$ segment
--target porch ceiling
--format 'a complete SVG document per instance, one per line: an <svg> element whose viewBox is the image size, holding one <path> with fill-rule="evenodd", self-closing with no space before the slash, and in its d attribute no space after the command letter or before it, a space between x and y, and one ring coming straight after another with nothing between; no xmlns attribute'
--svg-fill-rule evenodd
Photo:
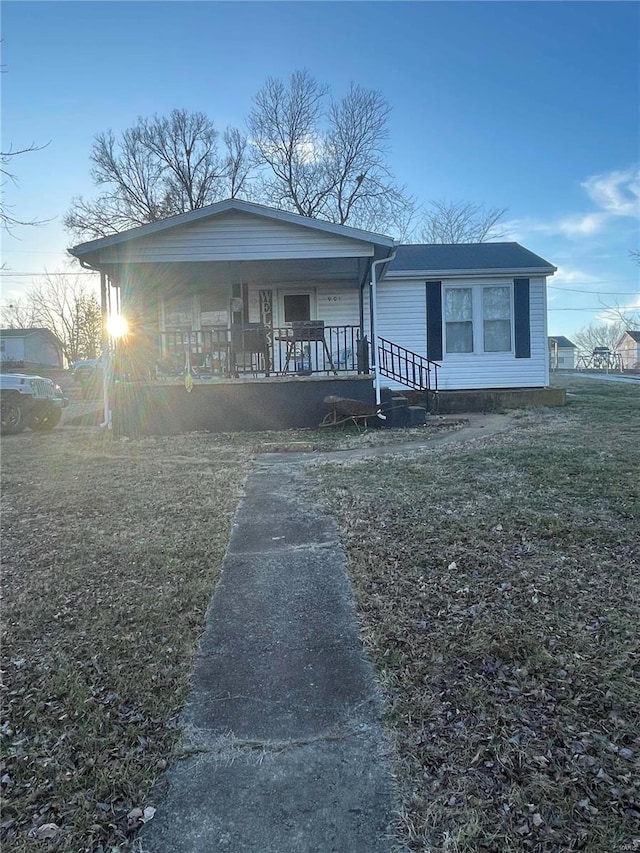
<svg viewBox="0 0 640 853"><path fill-rule="evenodd" d="M138 286L162 287L189 286L195 288L235 284L245 282L249 284L320 284L324 283L352 285L360 285L371 259L359 257L337 258L323 258L190 262L178 262L170 264L143 264L109 265L107 271L114 285L126 284L134 290Z"/></svg>

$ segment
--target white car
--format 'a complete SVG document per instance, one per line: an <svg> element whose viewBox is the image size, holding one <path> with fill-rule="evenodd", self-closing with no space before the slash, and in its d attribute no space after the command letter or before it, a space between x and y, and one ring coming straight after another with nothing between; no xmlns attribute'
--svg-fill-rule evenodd
<svg viewBox="0 0 640 853"><path fill-rule="evenodd" d="M68 405L68 399L64 397L62 389L50 379L33 375L1 373L0 378L0 433L5 434L16 434L27 428L37 431L47 431L52 429L61 421L62 409Z"/></svg>

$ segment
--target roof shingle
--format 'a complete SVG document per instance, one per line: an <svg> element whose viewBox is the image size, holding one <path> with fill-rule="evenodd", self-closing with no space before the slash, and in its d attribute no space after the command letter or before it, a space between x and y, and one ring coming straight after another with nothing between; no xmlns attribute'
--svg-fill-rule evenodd
<svg viewBox="0 0 640 853"><path fill-rule="evenodd" d="M393 273L405 271L422 271L464 270L537 269L544 270L552 274L556 269L552 264L515 242L493 243L445 244L415 244L398 246L396 256L389 269Z"/></svg>

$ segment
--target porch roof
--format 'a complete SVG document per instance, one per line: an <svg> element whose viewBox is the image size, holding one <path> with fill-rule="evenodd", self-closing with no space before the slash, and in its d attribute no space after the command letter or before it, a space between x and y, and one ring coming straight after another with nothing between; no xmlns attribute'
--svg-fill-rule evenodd
<svg viewBox="0 0 640 853"><path fill-rule="evenodd" d="M302 259L330 259L334 258L387 257L396 243L389 237L236 199L230 199L209 206L74 246L68 252L95 269L103 269L114 264L252 261Z"/></svg>

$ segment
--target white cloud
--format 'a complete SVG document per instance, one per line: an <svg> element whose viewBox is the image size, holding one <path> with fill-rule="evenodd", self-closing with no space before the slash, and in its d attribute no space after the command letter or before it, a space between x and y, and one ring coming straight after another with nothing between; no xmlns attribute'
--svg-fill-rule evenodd
<svg viewBox="0 0 640 853"><path fill-rule="evenodd" d="M577 269L573 269L563 266L558 266L557 271L553 277L551 284L556 285L570 285L575 284L582 285L594 282L598 282L599 278Z"/></svg>
<svg viewBox="0 0 640 853"><path fill-rule="evenodd" d="M624 216L637 217L640 213L640 170L634 168L620 171L613 171L607 174L592 176L581 184L585 189L593 202L608 214L615 216Z"/></svg>
<svg viewBox="0 0 640 853"><path fill-rule="evenodd" d="M502 224L510 239L520 241L523 234L538 233L550 235L560 235L574 240L592 236L604 231L614 217L624 217L637 218L640 214L640 170L634 167L624 170L615 170L605 174L591 176L580 184L586 191L596 209L582 213L568 215L558 219L548 221L530 220L513 220Z"/></svg>
<svg viewBox="0 0 640 853"><path fill-rule="evenodd" d="M591 213L568 216L561 219L548 221L528 220L513 220L503 224L502 227L505 232L505 239L521 241L524 234L537 233L548 235L559 235L570 238L580 238L598 233L605 226L608 216L603 213L595 212Z"/></svg>
<svg viewBox="0 0 640 853"><path fill-rule="evenodd" d="M550 233L560 233L567 237L579 237L592 235L601 231L606 223L607 218L606 214L596 212L586 214L567 217L549 225Z"/></svg>

